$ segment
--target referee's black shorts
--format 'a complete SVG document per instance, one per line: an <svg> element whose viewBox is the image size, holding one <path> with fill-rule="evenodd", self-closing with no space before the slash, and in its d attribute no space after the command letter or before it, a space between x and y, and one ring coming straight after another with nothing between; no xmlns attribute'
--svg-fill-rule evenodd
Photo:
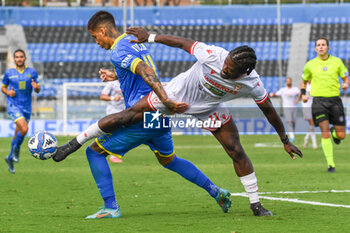
<svg viewBox="0 0 350 233"><path fill-rule="evenodd" d="M312 114L315 125L318 126L319 123L325 120L329 120L330 124L342 126L345 126L346 123L345 118L344 108L340 97L315 97L313 98L312 109Z"/></svg>

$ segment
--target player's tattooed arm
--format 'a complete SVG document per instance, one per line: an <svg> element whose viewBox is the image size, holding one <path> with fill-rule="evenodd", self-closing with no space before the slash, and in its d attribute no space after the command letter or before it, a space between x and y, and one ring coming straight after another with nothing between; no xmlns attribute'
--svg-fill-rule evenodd
<svg viewBox="0 0 350 233"><path fill-rule="evenodd" d="M194 41L186 38L169 35L156 35L154 39L154 42L161 43L171 47L180 48L184 50L189 53L190 53L191 48L194 43ZM140 43L147 42L150 35L146 30L140 27L130 27L132 28L127 28L126 31L127 34L131 34L138 38L136 39L138 40L131 40L130 42L136 43Z"/></svg>
<svg viewBox="0 0 350 233"><path fill-rule="evenodd" d="M273 106L271 101L269 97L268 97L266 101L263 103L258 105L261 110L262 111L269 122L274 128L280 137L282 142L284 143L284 147L285 151L289 154L292 159L295 159L294 153L301 157L303 157L303 155L301 151L295 146L291 143L289 141L286 134L284 126L281 119Z"/></svg>
<svg viewBox="0 0 350 233"><path fill-rule="evenodd" d="M135 73L140 75L146 83L146 84L150 86L151 88L156 94L165 106L173 113L181 113L185 111L187 109L188 105L185 103L178 103L168 98L168 97L157 75L151 67L144 62L142 61L140 62L139 62L136 68Z"/></svg>

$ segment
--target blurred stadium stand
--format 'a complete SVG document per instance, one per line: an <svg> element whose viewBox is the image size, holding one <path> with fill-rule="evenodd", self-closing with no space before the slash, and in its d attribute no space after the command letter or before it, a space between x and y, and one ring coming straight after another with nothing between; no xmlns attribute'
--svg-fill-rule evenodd
<svg viewBox="0 0 350 233"><path fill-rule="evenodd" d="M278 42L276 15L274 6L240 6L212 7L205 6L188 9L184 7L174 8L156 8L152 9L136 8L136 14L135 25L143 26L149 31L164 34L171 34L190 38L210 44L221 46L229 50L241 45L246 44L254 48L257 54L258 62L256 69L261 76L266 89L270 92L275 92L279 87L280 82L278 76ZM33 8L33 10L22 10L27 13L31 12L32 17L16 12L17 13L1 10L0 14L4 20L0 21L0 32L2 24L17 23L23 26L28 45L33 62L43 63L45 78L42 91L38 98L55 99L58 94L57 89L62 82L73 82L98 81L98 68L113 68L109 61L108 51L101 49L94 41L86 29L86 23L89 17L99 9L47 9ZM315 57L314 46L314 40L321 35L329 38L331 48L330 53L341 58L349 69L350 67L350 41L348 37L350 33L350 16L342 16L338 14L350 8L349 3L342 6L318 4L305 9L301 5L282 7L282 16L281 24L282 38L281 51L283 84L287 73L291 44L291 36L294 23L302 22L311 24L311 30L309 38L309 48L307 54L308 59ZM150 44L149 47L159 70L161 81L169 81L173 77L189 68L195 61L192 56L179 49L171 48L158 44ZM122 24L121 17L122 9L117 8L113 13L116 17L119 30L122 31ZM327 6L329 17L319 17L320 10L324 10ZM84 92L81 98L94 98L97 96ZM69 96L79 98L73 91Z"/></svg>

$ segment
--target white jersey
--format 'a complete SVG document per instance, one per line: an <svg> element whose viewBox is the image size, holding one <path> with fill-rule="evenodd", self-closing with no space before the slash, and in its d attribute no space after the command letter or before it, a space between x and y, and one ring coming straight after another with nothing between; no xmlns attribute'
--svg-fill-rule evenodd
<svg viewBox="0 0 350 233"><path fill-rule="evenodd" d="M120 84L118 80L114 80L116 81L108 82L107 84L102 91L101 94L103 94L114 97L118 95L121 95L122 97L122 92L120 88ZM119 112L124 110L125 108L125 102L123 97L118 101L109 101L106 110L106 114L108 115L110 114Z"/></svg>
<svg viewBox="0 0 350 233"><path fill-rule="evenodd" d="M185 113L194 115L206 112L218 107L219 104L230 100L246 96L249 96L253 98L257 104L263 103L269 97L256 71L254 69L250 74L234 80L223 79L220 74L221 71L224 65L224 62L229 53L228 51L220 47L207 45L196 41L191 48L191 54L195 56L198 61L188 70L172 79L165 87L165 89L169 97L174 99L179 102L185 102L189 104L189 108ZM160 105L161 104L153 92L148 101L149 105L155 110L160 109L166 112Z"/></svg>
<svg viewBox="0 0 350 233"><path fill-rule="evenodd" d="M305 108L311 108L313 99L314 98L310 95L311 87L310 83L307 83L306 88L306 94L309 98L307 102L305 104L302 100L302 107Z"/></svg>
<svg viewBox="0 0 350 233"><path fill-rule="evenodd" d="M282 88L276 92L276 95L282 97L282 103L283 107L296 107L296 102L298 98L300 91L297 87L290 87L292 88L286 87L284 87Z"/></svg>

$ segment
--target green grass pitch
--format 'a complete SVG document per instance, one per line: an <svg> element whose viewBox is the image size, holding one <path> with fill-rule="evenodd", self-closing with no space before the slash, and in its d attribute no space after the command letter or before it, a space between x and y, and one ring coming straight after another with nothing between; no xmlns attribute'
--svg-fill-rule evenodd
<svg viewBox="0 0 350 233"><path fill-rule="evenodd" d="M346 207L331 207L274 200L260 199L264 206L276 215L272 217L254 217L250 211L248 197L232 196L233 205L228 214L224 214L214 200L203 190L159 165L153 153L146 147L142 146L131 151L126 155L122 164L110 164L113 176L117 199L122 211L123 217L119 219L85 220L85 216L92 214L103 204L89 169L84 147L61 163L56 163L52 160L42 161L32 158L27 148L27 138L22 146L20 163L15 164L16 174L9 174L4 158L9 152L11 138L0 138L0 152L2 156L0 166L0 232L85 232L221 232L345 232L349 232L350 208L350 192L333 193L265 194L265 196L344 205ZM336 174L326 174L327 165L321 149L303 149L304 159L298 158L294 161L285 153L277 136L255 135L253 136L241 136L241 141L255 168L260 192L297 191L350 190L350 147L348 139L335 147ZM176 154L193 162L216 184L234 193L245 192L234 172L231 160L212 136L174 136ZM57 137L60 145L67 141L69 137ZM299 135L295 145L302 146L303 136ZM255 143L262 143L271 147L254 147Z"/></svg>

